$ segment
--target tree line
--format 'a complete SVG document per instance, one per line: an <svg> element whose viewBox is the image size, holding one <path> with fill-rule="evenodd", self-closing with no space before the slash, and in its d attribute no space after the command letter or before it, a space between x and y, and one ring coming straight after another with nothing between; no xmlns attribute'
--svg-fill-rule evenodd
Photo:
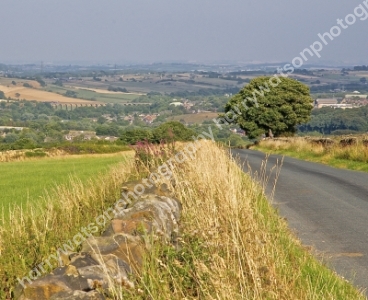
<svg viewBox="0 0 368 300"><path fill-rule="evenodd" d="M311 120L306 124L299 126L299 131L304 133L307 132L318 132L322 134L337 134L335 135L344 134L358 132L368 132L368 106L362 106L364 107L343 110L341 109L335 109L326 107L319 109L313 110L312 113Z"/></svg>

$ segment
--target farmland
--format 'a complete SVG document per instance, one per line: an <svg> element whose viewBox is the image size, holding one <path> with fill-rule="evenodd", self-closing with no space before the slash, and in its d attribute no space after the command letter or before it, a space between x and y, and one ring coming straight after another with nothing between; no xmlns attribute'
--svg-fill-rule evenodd
<svg viewBox="0 0 368 300"><path fill-rule="evenodd" d="M91 103L121 103L130 102L140 96L133 93L117 93L106 91L108 90L102 92L98 89L88 88L69 86L64 86L62 87L53 85L49 85L45 87L47 91L62 97L67 98L64 96L60 96L68 92L66 91L71 91L75 93L75 98L73 98L75 103L77 99L78 101L89 102L84 100L78 100L80 99L84 99L93 101L97 101Z"/></svg>
<svg viewBox="0 0 368 300"><path fill-rule="evenodd" d="M124 161L129 154L128 152L125 154L121 154L73 156L50 158L18 162L0 163L0 177L1 205L6 208L11 204L23 204L29 201L34 202L41 198L46 191L50 191L57 185L69 183L72 180L81 180L82 182L95 177L101 173L106 172L112 166Z"/></svg>
<svg viewBox="0 0 368 300"><path fill-rule="evenodd" d="M0 89L4 92L6 97L11 97L9 98L17 99L32 100L42 102L50 102L73 103L96 103L94 102L86 101L65 96L47 91L40 90L35 88L30 88L18 86L8 88L7 86L0 85Z"/></svg>

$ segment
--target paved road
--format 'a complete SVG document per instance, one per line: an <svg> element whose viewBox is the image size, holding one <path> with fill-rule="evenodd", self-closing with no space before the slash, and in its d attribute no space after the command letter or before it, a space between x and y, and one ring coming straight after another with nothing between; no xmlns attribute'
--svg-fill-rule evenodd
<svg viewBox="0 0 368 300"><path fill-rule="evenodd" d="M342 276L349 280L359 287L368 289L368 173L337 169L322 165L285 157L276 186L273 202L279 209L282 216L287 218L290 226L294 230L305 245L311 246L326 259L328 264ZM245 150L232 150L233 155L239 157L242 163L247 162L248 166L244 165L244 170L249 172L249 166L253 173L260 170L261 164L265 158L265 154L257 151ZM267 194L271 195L272 186L275 176L275 170L270 174L270 170L283 156L273 155L268 158L267 168L270 179L266 189Z"/></svg>

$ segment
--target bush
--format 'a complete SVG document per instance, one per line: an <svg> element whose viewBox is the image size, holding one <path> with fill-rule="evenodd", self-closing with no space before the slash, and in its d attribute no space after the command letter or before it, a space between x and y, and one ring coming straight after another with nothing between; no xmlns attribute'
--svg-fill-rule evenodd
<svg viewBox="0 0 368 300"><path fill-rule="evenodd" d="M134 145L138 142L140 141L144 141L153 142L154 138L152 133L150 130L140 129L130 129L132 130L128 130L124 131L119 140L125 143L130 145Z"/></svg>
<svg viewBox="0 0 368 300"><path fill-rule="evenodd" d="M187 141L191 140L195 133L193 130L189 129L182 124L182 123L175 121L171 121L163 124L153 130L153 134L155 142L159 142L163 140L168 142L179 141Z"/></svg>
<svg viewBox="0 0 368 300"><path fill-rule="evenodd" d="M129 93L127 92L129 91L125 88L117 87L109 86L108 89L108 91L119 92Z"/></svg>

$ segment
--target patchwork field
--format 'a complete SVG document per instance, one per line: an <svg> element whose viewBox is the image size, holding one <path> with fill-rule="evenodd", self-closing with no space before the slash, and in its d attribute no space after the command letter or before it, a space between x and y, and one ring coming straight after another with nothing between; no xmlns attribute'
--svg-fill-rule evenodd
<svg viewBox="0 0 368 300"><path fill-rule="evenodd" d="M109 168L119 163L124 162L131 154L127 153L96 155L74 156L70 156L59 158L50 158L20 162L0 163L0 191L1 189L0 204L5 208L12 204L23 204L29 201L37 201L46 191L50 191L57 185L69 183L72 179L78 179L83 182L109 170Z"/></svg>
<svg viewBox="0 0 368 300"><path fill-rule="evenodd" d="M52 92L46 91L36 88L36 85L34 85L34 88L25 87L17 84L17 85L8 86L4 85L0 85L0 91L3 91L6 97L10 97L14 99L31 100L42 102L50 102L71 103L75 103L96 104L96 102L89 101L68 97L58 94Z"/></svg>
<svg viewBox="0 0 368 300"><path fill-rule="evenodd" d="M121 92L117 92L106 90L100 89L94 88L96 89L90 88L88 88L75 86L74 88L80 90L86 90L91 91L97 93L104 94L125 95L139 95L137 96L145 95L145 93L141 93L127 92L129 93Z"/></svg>
<svg viewBox="0 0 368 300"><path fill-rule="evenodd" d="M62 86L62 87L54 85L47 85L44 89L55 94L65 98L67 98L61 95L68 91L72 91L76 93L76 98L70 98L74 100L83 101L83 103L87 103L90 101L85 101L88 100L92 100L94 104L99 103L121 103L130 102L140 96L134 93L126 93L112 92L107 90L103 90L103 94L100 89L68 86ZM82 99L86 99L86 100L81 100Z"/></svg>

